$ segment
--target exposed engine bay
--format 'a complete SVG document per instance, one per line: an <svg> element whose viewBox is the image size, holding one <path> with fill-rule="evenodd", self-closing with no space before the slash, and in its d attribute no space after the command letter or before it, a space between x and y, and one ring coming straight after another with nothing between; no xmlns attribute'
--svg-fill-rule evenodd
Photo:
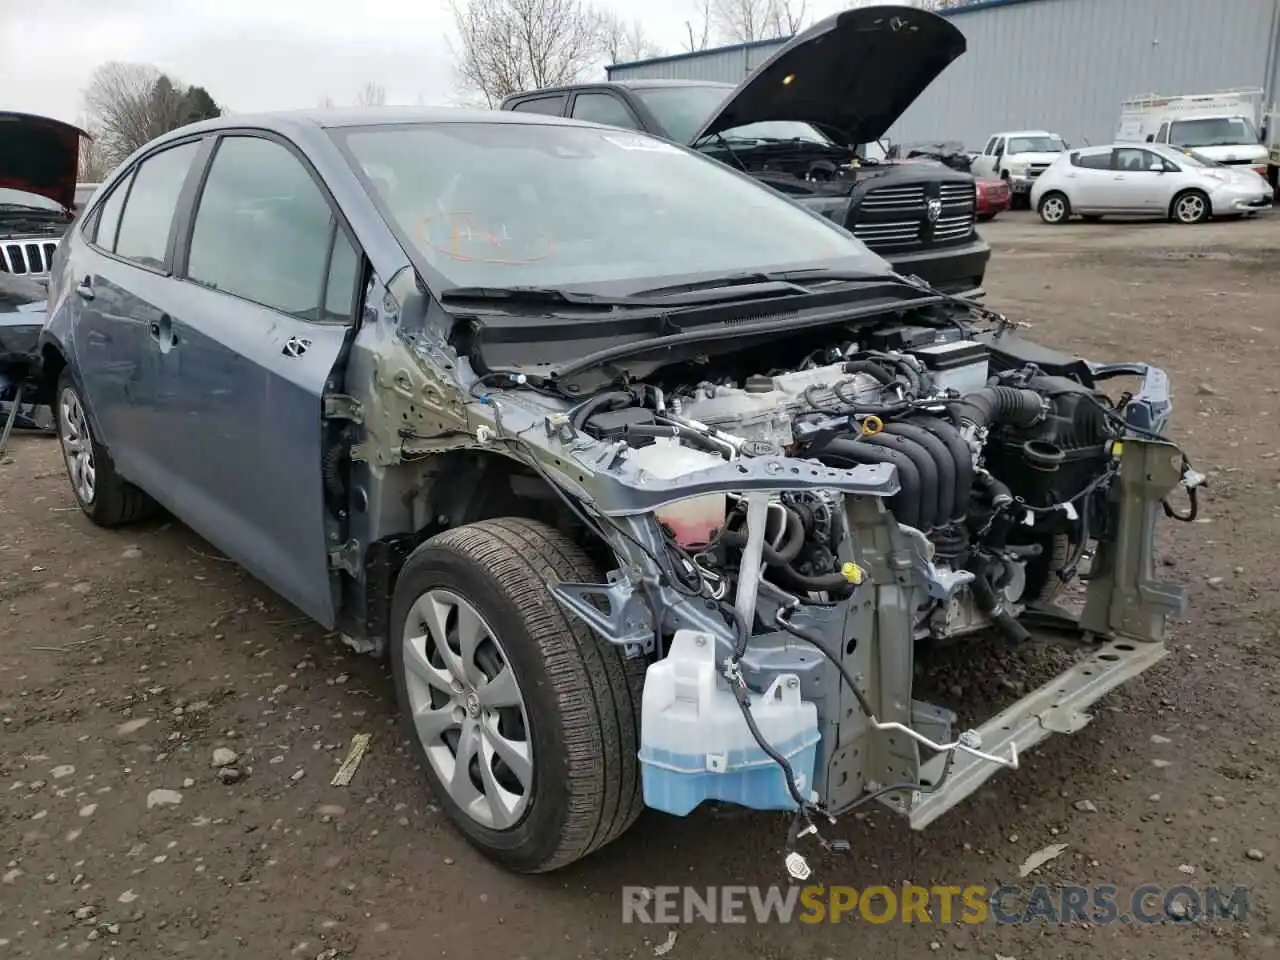
<svg viewBox="0 0 1280 960"><path fill-rule="evenodd" d="M1094 364L1022 340L1004 318L975 305L965 310L905 311L873 320L701 343L636 359L598 364L588 379L529 377L460 347L454 356L475 371L468 386L466 441L451 440L447 420L421 421L419 438L401 442L401 456L482 447L520 462L546 485L511 482L519 498L544 496L583 537L596 537L614 566L603 583L556 583L549 589L560 605L646 666L639 743L645 805L683 816L708 799L796 812L789 851L821 822L876 799L922 829L1053 732L1074 732L1090 720L1084 708L1164 657L1165 619L1186 609L1183 589L1155 580L1155 527L1160 517L1193 520L1199 476L1164 432L1171 412L1166 376L1148 364ZM912 696L916 647L994 628L1008 643L1025 643L1032 619L1084 639L1081 663L975 728L954 732L955 714ZM1086 569L1084 611L1070 614L1053 601ZM426 500L419 522L456 523ZM1192 501L1186 514L1170 505L1179 489ZM1118 376L1140 379L1137 389L1118 391ZM802 877L808 866L789 857L787 869Z"/></svg>
<svg viewBox="0 0 1280 960"><path fill-rule="evenodd" d="M1095 502L1118 470L1112 447L1126 431L1121 409L1101 391L1060 372L1048 373L984 343L923 328L903 328L874 337L880 348L847 342L806 360L796 368L686 386L665 394L651 388L601 394L577 410L572 419L597 440L627 442L630 461L656 476L672 478L745 457L782 456L810 459L835 468L880 464L893 466L900 490L885 501L898 524L923 534L938 578L957 584L945 600L931 597L915 614L914 635L941 639L994 625L1015 642L1028 638L1016 618L1028 601L1048 603L1076 573L1091 538L1106 524ZM763 546L764 579L795 595L848 595L853 587L840 555L845 533L836 500L822 492L794 492L770 502ZM712 494L675 503L655 513L671 543L692 557L691 583L713 583L721 596L738 578L748 505L744 496Z"/></svg>

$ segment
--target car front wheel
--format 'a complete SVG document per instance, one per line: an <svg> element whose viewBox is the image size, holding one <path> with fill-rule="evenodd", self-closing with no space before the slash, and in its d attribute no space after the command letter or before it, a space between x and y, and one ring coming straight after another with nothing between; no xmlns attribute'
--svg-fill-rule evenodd
<svg viewBox="0 0 1280 960"><path fill-rule="evenodd" d="M397 695L406 733L436 797L462 835L485 855L512 870L528 873L552 871L585 856L621 835L639 815L642 804L638 751L639 709L645 661L628 658L562 609L547 587L554 582L599 582L601 575L576 543L546 524L508 517L458 527L427 540L408 558L395 586L390 651Z"/></svg>
<svg viewBox="0 0 1280 960"><path fill-rule="evenodd" d="M80 508L95 523L104 527L115 527L140 520L154 512L155 504L145 493L118 475L109 453L94 436L82 395L67 369L63 369L58 381L55 406L56 428L73 493Z"/></svg>
<svg viewBox="0 0 1280 960"><path fill-rule="evenodd" d="M1212 210L1208 196L1199 190L1187 190L1175 197L1171 206L1171 216L1176 222L1184 224L1194 224L1206 221L1210 218Z"/></svg>
<svg viewBox="0 0 1280 960"><path fill-rule="evenodd" d="M1052 225L1059 225L1067 222L1071 215L1069 202L1066 196L1059 192L1051 192L1042 197L1039 203L1038 212L1043 222Z"/></svg>

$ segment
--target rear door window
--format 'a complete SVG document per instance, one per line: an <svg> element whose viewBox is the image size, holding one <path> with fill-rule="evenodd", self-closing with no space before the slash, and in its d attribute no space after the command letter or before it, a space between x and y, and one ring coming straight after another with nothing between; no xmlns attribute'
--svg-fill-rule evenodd
<svg viewBox="0 0 1280 960"><path fill-rule="evenodd" d="M333 214L329 202L298 157L280 143L258 136L226 136L215 151L195 216L186 271L189 280L299 318L346 320L351 311L358 255Z"/></svg>
<svg viewBox="0 0 1280 960"><path fill-rule="evenodd" d="M520 101L512 107L512 111L527 112L557 116L562 115L567 101L567 95L557 95Z"/></svg>
<svg viewBox="0 0 1280 960"><path fill-rule="evenodd" d="M129 174L116 185L106 199L98 208L91 236L93 243L105 250L114 252L121 215L133 175Z"/></svg>
<svg viewBox="0 0 1280 960"><path fill-rule="evenodd" d="M1073 165L1081 168L1101 170L1109 169L1111 154L1109 150L1101 152L1076 152L1071 155L1071 161Z"/></svg>
<svg viewBox="0 0 1280 960"><path fill-rule="evenodd" d="M200 142L191 141L155 154L142 161L136 172L120 219L114 250L117 255L153 269L164 269L170 234L180 194Z"/></svg>
<svg viewBox="0 0 1280 960"><path fill-rule="evenodd" d="M577 93L572 110L572 118L617 127L633 129L640 129L639 125L630 110L622 100L610 93L594 92Z"/></svg>

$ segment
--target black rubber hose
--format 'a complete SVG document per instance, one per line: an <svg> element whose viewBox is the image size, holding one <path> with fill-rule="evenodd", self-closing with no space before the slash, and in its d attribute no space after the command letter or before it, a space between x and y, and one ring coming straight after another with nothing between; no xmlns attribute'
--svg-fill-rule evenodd
<svg viewBox="0 0 1280 960"><path fill-rule="evenodd" d="M873 378L883 385L888 386L894 384L894 374L881 365L869 360L856 360L844 364L844 371L849 374L862 373Z"/></svg>
<svg viewBox="0 0 1280 960"><path fill-rule="evenodd" d="M999 509L1009 506L1013 501L1013 497L1009 487L986 471L976 474L975 480L976 485L988 495L993 508Z"/></svg>
<svg viewBox="0 0 1280 960"><path fill-rule="evenodd" d="M675 424L627 424L623 430L625 437L648 438L666 438L677 437L705 451L724 456L725 449L698 431Z"/></svg>
<svg viewBox="0 0 1280 960"><path fill-rule="evenodd" d="M1043 409L1040 395L1033 390L1003 386L995 386L984 388L964 396L957 405L961 417L981 428L996 424L1005 424L1024 427L1029 426L1039 419Z"/></svg>
<svg viewBox="0 0 1280 960"><path fill-rule="evenodd" d="M913 462L920 476L920 487L917 504L917 524L908 524L924 531L932 530L938 523L938 497L939 477L938 470L933 458L927 450L912 439L904 436L881 433L863 438L862 442L874 446L899 450Z"/></svg>
<svg viewBox="0 0 1280 960"><path fill-rule="evenodd" d="M1004 603L996 596L995 591L986 576L986 569L982 569L977 572L970 586L979 609L990 619L994 627L1009 640L1016 643L1024 643L1030 640L1030 634L1011 614Z"/></svg>
<svg viewBox="0 0 1280 960"><path fill-rule="evenodd" d="M584 401L570 412L570 422L573 427L581 432L588 418L600 410L628 406L635 404L635 399L633 395L624 391L608 391L591 397Z"/></svg>
<svg viewBox="0 0 1280 960"><path fill-rule="evenodd" d="M900 487L900 492L890 499L890 507L899 521L911 526L919 526L921 494L921 479L919 471L912 460L901 451L846 438L837 438L829 441L826 445L811 451L811 455L826 464L829 459L856 464L874 464L885 463L893 465L896 469Z"/></svg>
<svg viewBox="0 0 1280 960"><path fill-rule="evenodd" d="M796 589L814 592L827 592L846 591L852 586L846 576L839 571L825 574L811 575L801 573L792 566L788 565L780 568L782 575L789 581L789 585Z"/></svg>
<svg viewBox="0 0 1280 960"><path fill-rule="evenodd" d="M890 422L883 427L883 434L898 435L908 438L926 450L933 459L938 479L935 524L942 525L954 518L956 501L960 496L967 496L969 488L959 488L957 482L957 464L948 447L934 435L913 424L902 422Z"/></svg>
<svg viewBox="0 0 1280 960"><path fill-rule="evenodd" d="M969 496L973 489L973 452L955 427L946 421L931 417L918 417L910 422L922 430L926 430L944 443L956 465L956 500L951 512L951 519L957 523L969 515Z"/></svg>
<svg viewBox="0 0 1280 960"><path fill-rule="evenodd" d="M785 538L781 545L775 548L767 542L763 543L762 556L766 565L776 567L787 567L799 554L805 542L805 531L802 519L795 511L788 507L784 507L786 519ZM741 548L746 545L749 534L745 531L725 531L720 538L723 543Z"/></svg>

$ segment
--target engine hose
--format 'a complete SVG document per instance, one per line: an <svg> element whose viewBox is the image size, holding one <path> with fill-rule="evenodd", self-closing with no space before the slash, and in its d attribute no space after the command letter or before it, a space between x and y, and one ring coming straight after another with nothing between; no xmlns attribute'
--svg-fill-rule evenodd
<svg viewBox="0 0 1280 960"><path fill-rule="evenodd" d="M570 411L569 419L572 426L577 430L581 431L589 418L595 413L605 409L631 405L635 403L634 395L625 391L608 391L589 398Z"/></svg>
<svg viewBox="0 0 1280 960"><path fill-rule="evenodd" d="M997 424L1005 424L1022 427L1030 426L1038 420L1043 412L1041 396L1033 390L1003 386L991 386L965 395L957 404L961 417L981 428Z"/></svg>
<svg viewBox="0 0 1280 960"><path fill-rule="evenodd" d="M346 499L346 490L341 478L340 467L345 451L343 445L338 442L325 449L321 462L323 483L325 488L333 498L341 502Z"/></svg>
<svg viewBox="0 0 1280 960"><path fill-rule="evenodd" d="M824 464L830 459L853 464L876 464L887 463L895 466L901 490L890 501L891 508L900 522L913 527L920 527L921 479L919 471L912 460L903 451L842 437L829 440L825 445L809 452Z"/></svg>
<svg viewBox="0 0 1280 960"><path fill-rule="evenodd" d="M623 430L625 437L648 438L679 438L705 451L722 455L726 452L724 448L703 434L693 429L676 424L628 424Z"/></svg>
<svg viewBox="0 0 1280 960"><path fill-rule="evenodd" d="M925 531L931 530L938 525L939 475L934 459L926 449L911 438L883 433L865 437L862 442L875 446L899 450L913 462L920 474L920 489L918 497L918 528Z"/></svg>
<svg viewBox="0 0 1280 960"><path fill-rule="evenodd" d="M894 375L882 365L869 360L855 360L844 364L844 372L851 374L862 373L878 381L881 385L890 386L894 383Z"/></svg>
<svg viewBox="0 0 1280 960"><path fill-rule="evenodd" d="M984 540L989 549L1000 550L1005 548L1008 536L1016 519L1008 509L1013 503L1013 497L1009 487L986 471L977 471L975 478L975 486L985 494L991 506L992 518Z"/></svg>
<svg viewBox="0 0 1280 960"><path fill-rule="evenodd" d="M918 426L902 422L890 422L883 427L882 433L906 437L921 447L932 457L938 478L935 524L942 525L953 519L956 511L955 504L961 493L967 494L968 488L959 488L957 481L957 465L948 447L936 437Z"/></svg>
<svg viewBox="0 0 1280 960"><path fill-rule="evenodd" d="M913 363L907 358L877 351L869 351L865 355L876 360L882 360L898 370L900 375L906 380L913 395L919 395L924 392L924 379Z"/></svg>
<svg viewBox="0 0 1280 960"><path fill-rule="evenodd" d="M847 591L851 584L847 577L839 571L825 574L812 575L800 573L792 565L787 565L780 568L781 574L794 589L812 592L828 592Z"/></svg>
<svg viewBox="0 0 1280 960"><path fill-rule="evenodd" d="M765 542L762 546L762 556L767 566L786 568L799 554L804 545L806 535L802 519L797 512L785 505L783 508L786 519L784 542L776 548ZM731 546L744 547L749 535L744 531L726 531L721 536L721 542Z"/></svg>
<svg viewBox="0 0 1280 960"><path fill-rule="evenodd" d="M1029 632L1014 618L1003 601L997 597L995 590L987 577L988 567L977 571L970 587L980 611L989 618L993 626L1010 641L1021 644L1031 640Z"/></svg>
<svg viewBox="0 0 1280 960"><path fill-rule="evenodd" d="M967 517L969 493L974 483L974 469L971 450L956 427L950 423L933 417L921 417L909 421L914 425L938 438L945 445L956 465L955 487L958 492L950 519L956 522L962 521Z"/></svg>

